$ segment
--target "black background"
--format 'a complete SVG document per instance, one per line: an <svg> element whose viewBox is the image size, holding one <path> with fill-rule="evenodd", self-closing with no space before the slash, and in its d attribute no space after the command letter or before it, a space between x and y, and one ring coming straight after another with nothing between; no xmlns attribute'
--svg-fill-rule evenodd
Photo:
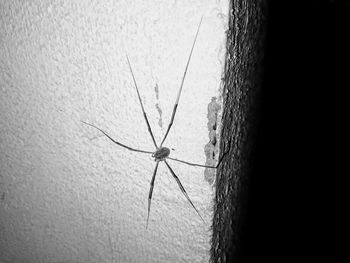
<svg viewBox="0 0 350 263"><path fill-rule="evenodd" d="M238 262L252 262L266 260L270 262L281 262L314 260L318 257L323 258L336 256L331 250L331 246L338 240L330 237L334 225L328 218L337 216L331 199L339 188L338 173L333 161L340 162L341 153L334 148L346 122L344 114L348 105L346 92L350 87L347 80L350 76L348 55L350 31L349 27L350 5L347 1L276 1L268 3L267 24L267 34L264 65L264 80L262 90L262 106L260 110L260 124L258 129L257 148L254 156L253 171L246 218Z"/></svg>

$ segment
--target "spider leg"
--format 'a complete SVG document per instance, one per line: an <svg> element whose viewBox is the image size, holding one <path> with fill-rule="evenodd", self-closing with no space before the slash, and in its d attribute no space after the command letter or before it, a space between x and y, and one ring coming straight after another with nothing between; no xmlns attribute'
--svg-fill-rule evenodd
<svg viewBox="0 0 350 263"><path fill-rule="evenodd" d="M215 169L219 167L220 164L223 159L223 158L228 152L227 150L221 157L219 161L216 166L203 165L192 163L185 161L170 157L167 157L167 159L169 159L183 163L193 166L195 166L207 168L215 168Z"/></svg>
<svg viewBox="0 0 350 263"><path fill-rule="evenodd" d="M154 144L157 149L158 149L158 147L151 129L146 113L144 109L143 105L139 92L137 85L136 80L134 76L132 68L127 54L126 55L126 56L129 67L134 83L137 93L138 97L142 110L144 117L145 120L148 128L148 130L152 138Z"/></svg>
<svg viewBox="0 0 350 263"><path fill-rule="evenodd" d="M159 161L157 161L156 164L153 174L150 184L150 187L148 201L148 208L147 223L146 228L147 230L149 219L150 209L152 196L154 185L155 178L156 176L157 170L159 163Z"/></svg>
<svg viewBox="0 0 350 263"><path fill-rule="evenodd" d="M105 132L101 129L96 126L86 122L82 121L81 122L94 128L98 130L102 133L113 142L118 145L127 149L131 151L139 152L144 153L152 154L154 152L148 151L147 151L136 149L133 148L125 145L115 140L111 137Z"/></svg>
<svg viewBox="0 0 350 263"><path fill-rule="evenodd" d="M194 205L190 199L184 188L181 183L179 179L176 175L175 173L167 162L168 161L164 160L165 163L169 169L172 175L175 179L180 189L191 205L195 210L204 223L205 223L204 219L202 217L199 212Z"/></svg>
<svg viewBox="0 0 350 263"><path fill-rule="evenodd" d="M194 47L196 42L200 27L203 17L204 16L202 16L198 26L195 38L191 49L183 76L181 83L180 88L178 92L175 104L173 110L172 114L171 119L164 137L160 145L161 148L170 130L173 123L176 112L178 105L184 82L185 78L188 68L191 58Z"/></svg>
<svg viewBox="0 0 350 263"><path fill-rule="evenodd" d="M185 161L169 157L166 158L169 159L179 162L187 164L193 166L208 168L217 168L217 166L211 166L198 164L192 163Z"/></svg>

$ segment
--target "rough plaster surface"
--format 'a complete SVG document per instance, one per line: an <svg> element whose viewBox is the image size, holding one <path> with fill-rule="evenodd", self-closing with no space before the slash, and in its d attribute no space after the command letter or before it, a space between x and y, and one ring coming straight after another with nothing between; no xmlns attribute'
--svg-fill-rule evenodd
<svg viewBox="0 0 350 263"><path fill-rule="evenodd" d="M173 105L200 17L204 14L203 21L187 76L174 124L165 145L173 149L171 156L192 162L204 164L207 160L203 150L208 141L208 105L214 96L219 97L221 76L224 59L227 1L0 1L0 248L0 262L208 262L213 189L204 176L204 169L169 161L197 208L206 220L205 225L184 198L164 164L159 165L153 196L149 228L145 229L149 184L155 163L150 156L128 151L113 144L94 129L83 125L80 120L88 121L103 129L116 139L130 146L153 151L153 145L144 122L125 57L128 52L156 140L160 141L169 122Z"/></svg>

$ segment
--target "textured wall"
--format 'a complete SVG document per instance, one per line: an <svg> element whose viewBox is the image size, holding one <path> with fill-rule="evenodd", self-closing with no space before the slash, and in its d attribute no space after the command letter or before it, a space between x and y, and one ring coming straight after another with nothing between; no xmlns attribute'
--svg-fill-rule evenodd
<svg viewBox="0 0 350 263"><path fill-rule="evenodd" d="M93 128L83 125L80 120L88 121L103 129L116 139L130 146L153 151L153 145L142 115L125 57L128 52L155 138L159 142L166 129L200 17L204 15L203 21L186 80L174 124L165 145L174 149L170 155L192 162L204 164L206 160L204 149L208 142L207 109L212 97L220 95L220 81L225 50L224 41L227 18L227 1L22 1L0 1L0 254L0 262L207 262L209 258L210 228L213 190L203 169L169 161L206 223L202 222L183 196L164 164L160 164L154 190L149 226L146 230L147 204L149 184L155 163L150 156L129 151L113 144Z"/></svg>

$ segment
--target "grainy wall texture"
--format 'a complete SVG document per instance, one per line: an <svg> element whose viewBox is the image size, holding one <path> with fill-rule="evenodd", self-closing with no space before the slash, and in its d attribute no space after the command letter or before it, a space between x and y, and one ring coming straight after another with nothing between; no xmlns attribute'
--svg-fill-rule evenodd
<svg viewBox="0 0 350 263"><path fill-rule="evenodd" d="M171 156L191 162L206 164L205 145L209 142L208 121L208 106L214 96L221 103L221 78L224 65L225 41L228 18L228 1L207 0L203 1L97 1L29 1L0 1L0 262L32 263L81 262L209 262L213 189L204 174L205 169L168 161L186 188L188 194L206 221L203 223L184 197L164 164L160 164L155 184L149 226L146 230L148 190L155 163L150 155L129 151L114 144L96 130L80 122L85 121L96 125L124 144L141 149L153 151L154 147L143 118L125 55L128 53L156 141L160 141L167 127L199 21L204 16L184 85L174 124L164 145L172 149ZM209 113L211 124L218 115Z"/></svg>

